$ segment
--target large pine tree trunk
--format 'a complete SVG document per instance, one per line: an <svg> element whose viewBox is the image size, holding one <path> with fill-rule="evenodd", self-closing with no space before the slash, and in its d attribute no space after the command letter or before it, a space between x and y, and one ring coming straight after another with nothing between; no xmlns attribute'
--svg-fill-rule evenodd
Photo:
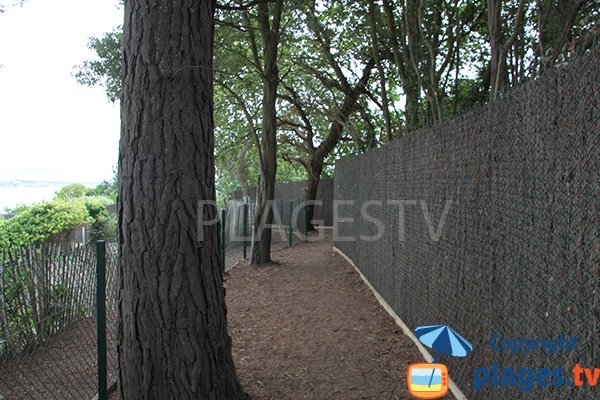
<svg viewBox="0 0 600 400"><path fill-rule="evenodd" d="M131 400L144 399L241 399L245 396L237 380L231 353L231 340L227 333L225 296L219 265L218 225L210 224L198 232L198 200L215 200L213 146L212 92L213 18L215 1L206 0L161 2L157 4L140 0L127 0L125 4L124 47L124 78L121 110L122 122L119 163L120 178L119 205L120 267L121 271L118 337L119 385L121 399ZM199 218L212 219L215 209L204 211Z"/></svg>

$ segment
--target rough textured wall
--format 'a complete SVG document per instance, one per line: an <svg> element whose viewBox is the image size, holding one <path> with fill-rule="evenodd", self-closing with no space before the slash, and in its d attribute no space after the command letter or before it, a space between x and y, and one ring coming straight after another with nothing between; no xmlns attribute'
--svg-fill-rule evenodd
<svg viewBox="0 0 600 400"><path fill-rule="evenodd" d="M420 131L365 154L341 160L336 164L334 200L356 200L356 205L338 205L339 217L355 219L354 223L342 222L335 225L337 236L374 235L378 226L361 216L361 205L368 200L384 201L384 206L371 205L366 210L370 216L383 222L384 232L380 239L347 241L339 237L334 244L354 261L367 278L412 330L419 325L448 324L474 344L475 351L465 359L442 356L441 361L449 366L450 375L470 398L485 399L596 398L599 389L539 388L524 394L517 388L485 388L473 393L474 368L490 368L495 361L499 367L560 367L570 371L577 361L584 367L600 367L600 247L599 230L600 188L600 58L597 46L594 52L550 71L540 79L524 85L504 95L500 100L434 127ZM491 350L489 340L495 334L508 338L558 337L564 335L577 337L576 351L562 351L552 355L535 350L528 355ZM437 228L446 201L452 201L438 241L432 240L424 216L423 203L431 217L433 228ZM390 204L389 200L415 200L418 204L405 206L403 241L400 236L399 205Z"/></svg>
<svg viewBox="0 0 600 400"><path fill-rule="evenodd" d="M314 220L323 220L325 226L332 226L332 211L333 189L333 179L329 178L323 178L320 182L318 188L316 200L323 201L322 206L315 206ZM275 190L275 200L296 200L303 199L305 195L305 189L306 183L303 181L280 184L277 184ZM234 199L238 200L242 198L242 194L241 191L236 191L233 195ZM256 192L256 188L251 188L251 198L254 199Z"/></svg>

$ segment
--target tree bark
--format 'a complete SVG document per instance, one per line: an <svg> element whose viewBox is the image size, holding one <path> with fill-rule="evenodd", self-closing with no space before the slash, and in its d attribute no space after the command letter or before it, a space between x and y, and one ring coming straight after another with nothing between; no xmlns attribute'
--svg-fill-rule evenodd
<svg viewBox="0 0 600 400"><path fill-rule="evenodd" d="M363 92L370 78L375 62L372 57L364 67L360 80L352 87L347 88L342 105L334 117L329 129L328 135L313 152L309 165L308 174L309 178L305 190L305 200L313 202L316 198L317 190L324 164L325 159L331 152L339 142L344 129L349 118L356 109L358 99ZM310 222L314 215L314 206L309 205L306 209L307 229L312 231L314 228Z"/></svg>
<svg viewBox="0 0 600 400"><path fill-rule="evenodd" d="M444 68L444 63L438 71L437 63L440 55L440 39L442 32L442 23L443 19L442 10L447 10L442 0L430 5L432 13L428 20L425 20L425 4L423 0L407 0L407 11L405 15L408 47L410 60L420 86L427 98L431 117L434 124L443 120L443 94L440 87L439 80ZM454 43L448 38L447 51L453 52ZM450 25L451 16L447 15Z"/></svg>
<svg viewBox="0 0 600 400"><path fill-rule="evenodd" d="M407 131L410 132L419 129L421 126L421 122L419 117L420 103L420 97L418 81L413 75L415 75L414 70L410 70L407 75L409 78L403 83L403 87L406 98L405 105L406 121Z"/></svg>
<svg viewBox="0 0 600 400"><path fill-rule="evenodd" d="M258 4L259 22L261 31L263 55L263 69L262 74L263 86L263 116L261 128L261 178L257 190L257 207L252 232L252 240L250 265L256 265L271 262L270 252L272 231L268 226L273 223L273 215L271 203L274 198L277 163L277 115L276 111L277 89L279 81L278 60L278 52L280 32L280 23L282 12L283 0L277 0L273 7L273 16L271 21L269 6L266 2Z"/></svg>
<svg viewBox="0 0 600 400"><path fill-rule="evenodd" d="M391 116L389 106L389 101L387 91L387 86L385 73L379 53L379 46L378 27L376 11L374 0L369 0L368 3L369 17L372 51L372 55L376 65L378 72L381 89L382 106L382 110L384 118L386 132L388 141L393 141L393 132L391 124Z"/></svg>
<svg viewBox="0 0 600 400"><path fill-rule="evenodd" d="M394 63L398 69L399 74L401 78L403 90L406 98L405 105L406 131L409 132L417 129L421 127L419 116L420 91L418 79L414 70L410 64L410 55L407 40L407 35L408 29L414 29L404 22L404 29L398 23L394 15L392 3L388 0L383 0L383 4L388 28L391 34L391 44ZM407 7L402 7L403 13ZM405 21L404 16L400 20Z"/></svg>
<svg viewBox="0 0 600 400"><path fill-rule="evenodd" d="M490 57L490 100L496 99L497 95L505 89L509 83L506 65L508 50L516 42L524 17L524 12L525 0L520 0L516 14L513 29L508 39L504 42L505 33L503 29L502 8L503 0L488 0L488 25L490 45L491 52Z"/></svg>
<svg viewBox="0 0 600 400"><path fill-rule="evenodd" d="M311 222L314 216L314 204L311 203L316 199L318 187L323 169L323 158L312 158L310 165L310 169L308 172L308 178L305 189L305 195L304 199L309 202L305 210L305 215L306 221L305 221L307 232L316 230Z"/></svg>
<svg viewBox="0 0 600 400"><path fill-rule="evenodd" d="M242 196L244 200L249 198L250 194L250 187L247 169L247 159L246 159L248 151L251 149L253 142L248 140L237 153L235 162L232 163L232 170L234 175L240 186L242 192Z"/></svg>
<svg viewBox="0 0 600 400"><path fill-rule="evenodd" d="M560 54L565 52L563 48L568 41L569 35L575 25L579 11L590 1L588 0L554 0L550 1L538 1L538 13L540 16L538 28L539 33L539 55L543 60L541 67L542 71L553 65Z"/></svg>
<svg viewBox="0 0 600 400"><path fill-rule="evenodd" d="M122 122L119 161L119 244L120 290L118 337L119 386L121 399L131 400L198 399L242 399L246 397L237 380L231 353L231 340L227 332L225 296L220 269L218 225L209 223L197 229L199 218L207 221L215 217L216 209L198 209L198 200L215 200L212 63L213 49L214 1L162 2L158 5L143 0L127 0L125 4L124 45L124 76L121 109Z"/></svg>
<svg viewBox="0 0 600 400"><path fill-rule="evenodd" d="M502 51L501 6L501 0L488 0L488 27L490 39L490 99L495 99L498 92L504 89L506 82L504 68L505 63L503 61L505 56Z"/></svg>

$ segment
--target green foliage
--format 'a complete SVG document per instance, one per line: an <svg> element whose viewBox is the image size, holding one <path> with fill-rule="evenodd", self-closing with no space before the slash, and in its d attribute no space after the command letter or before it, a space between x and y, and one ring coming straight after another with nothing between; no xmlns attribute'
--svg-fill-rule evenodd
<svg viewBox="0 0 600 400"><path fill-rule="evenodd" d="M5 211L13 217L6 219L0 219L0 252L13 247L24 247L43 242L49 239L52 235L60 233L80 225L89 225L88 236L88 241L104 240L111 241L116 240L117 224L116 218L109 213L107 206L115 204L117 195L117 174L115 168L113 179L109 181L104 181L92 189L78 183L67 185L57 191L53 200L49 202L44 202L30 206L19 205Z"/></svg>
<svg viewBox="0 0 600 400"><path fill-rule="evenodd" d="M68 201L58 198L50 202L41 203L28 207L22 207L17 215L6 220L0 220L0 251L6 250L12 247L22 247L43 242L49 239L52 235L60 233L80 225L90 225L89 240L94 241L102 239L110 241L116 239L116 219L108 211L107 206L114 203L111 198L100 196L94 197L79 197Z"/></svg>
<svg viewBox="0 0 600 400"><path fill-rule="evenodd" d="M374 44L382 63L380 70L374 69L350 116L343 119L344 127L337 144L324 160L323 175L331 174L337 158L378 147L387 141L382 103L381 73L385 78L393 137L400 137L408 131L431 124L434 107L430 96L437 93L441 118L448 118L488 101L490 89L490 36L486 2L482 0L461 1L433 0L403 2L389 0L396 38L388 25L388 16L380 1L375 1L375 24L379 43ZM344 79L353 85L358 81L362 68L373 54L368 2L343 2L328 0L313 2L285 0L278 60L279 75L277 181L284 182L306 178L304 167L316 147L325 140L348 91L341 83ZM214 87L215 155L217 196L222 202L234 191L246 185L255 187L260 173L259 152L255 144L260 138L262 115L262 41L257 41L258 60L254 58L250 37L260 38L256 6L240 12L217 10L218 23L215 28ZM537 75L545 63L547 55L560 41L574 3L567 0L542 0L537 2L526 2L524 23L513 46L505 50L506 78L512 86ZM110 102L120 98L122 65L121 48L123 37L122 26L90 40L89 46L97 56L76 67L75 77L80 84L104 86ZM596 26L600 13L592 7L594 2L584 2L567 37L567 44L579 37L580 41ZM501 31L505 42L513 32L519 0L502 1ZM115 179L87 192L88 196L106 196L116 201L117 188ZM407 93L417 82L414 107L414 126L408 127ZM293 90L307 115L302 115L285 96L290 97ZM399 44L400 58L405 60L398 65L394 55L394 43ZM329 61L330 56L339 67L333 67ZM567 52L571 46L565 45L561 47ZM421 22L414 24L419 13ZM313 134L307 135L309 124Z"/></svg>
<svg viewBox="0 0 600 400"><path fill-rule="evenodd" d="M93 197L98 197L98 196L107 198L111 200L111 204L115 204L117 197L117 186L116 181L110 182L105 180L99 184L94 188L89 190L87 193L88 196Z"/></svg>
<svg viewBox="0 0 600 400"><path fill-rule="evenodd" d="M4 212L4 214L11 216L14 216L29 208L29 206L21 203L13 207L5 207Z"/></svg>
<svg viewBox="0 0 600 400"><path fill-rule="evenodd" d="M27 299L28 290L31 286L32 282L30 271L26 268L11 267L9 268L2 266L0 270L2 285L3 301L0 305L3 309L6 320L0 322L3 333L8 332L11 334L4 338L8 340L0 346L0 355L13 354L17 354L27 349L34 341L35 323L33 309L32 305L27 301L20 301L24 298Z"/></svg>
<svg viewBox="0 0 600 400"><path fill-rule="evenodd" d="M232 198L232 194L241 188L239 184L232 175L228 175L224 177L217 172L216 179L216 199L218 206L222 208L226 207L227 201Z"/></svg>
<svg viewBox="0 0 600 400"><path fill-rule="evenodd" d="M277 178L277 183L286 183L293 182L302 181L307 179L307 172L299 163L282 161L278 163Z"/></svg>
<svg viewBox="0 0 600 400"><path fill-rule="evenodd" d="M80 65L75 67L74 76L80 84L90 86L101 85L105 90L107 96L112 103L120 98L121 86L122 56L121 52L123 37L122 27L118 26L112 32L108 32L99 37L92 37L89 39L88 48L96 52L97 58L93 60L86 60Z"/></svg>
<svg viewBox="0 0 600 400"><path fill-rule="evenodd" d="M84 197L88 195L90 190L84 184L75 183L63 187L55 193L55 199L60 200L67 201L75 199Z"/></svg>
<svg viewBox="0 0 600 400"><path fill-rule="evenodd" d="M113 176L111 180L104 180L94 188L88 191L87 195L93 197L104 197L110 199L110 204L115 204L117 200L118 190L118 170L116 164L113 168Z"/></svg>
<svg viewBox="0 0 600 400"><path fill-rule="evenodd" d="M108 211L107 206L113 203L111 199L106 197L88 197L84 199L84 204L90 217L93 221L90 226L89 239L90 242L94 242L98 240L103 240L112 241L116 240L117 228L117 222L115 217L111 216Z"/></svg>
<svg viewBox="0 0 600 400"><path fill-rule="evenodd" d="M34 205L15 216L7 220L0 221L0 251L15 247L23 247L38 243L44 242L52 236L79 225L88 224L93 222L83 202L79 201L71 201L55 200L51 202L45 202Z"/></svg>
<svg viewBox="0 0 600 400"><path fill-rule="evenodd" d="M116 167L113 170L114 175L110 181L106 180L103 181L94 188L89 188L82 184L76 183L65 186L55 193L55 199L63 200L67 201L87 197L101 197L108 200L108 204L116 204L118 188Z"/></svg>

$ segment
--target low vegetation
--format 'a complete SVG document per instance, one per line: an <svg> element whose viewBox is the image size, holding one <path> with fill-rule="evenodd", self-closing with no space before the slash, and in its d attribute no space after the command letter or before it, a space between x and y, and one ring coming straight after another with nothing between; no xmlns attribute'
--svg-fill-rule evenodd
<svg viewBox="0 0 600 400"><path fill-rule="evenodd" d="M116 197L115 184L108 182L104 182L94 188L88 188L80 184L73 184L64 187L57 192L53 200L39 203L29 206L20 205L11 210L12 217L4 220L0 219L0 252L17 247L24 247L43 243L49 240L52 236L82 225L89 226L88 234L86 239L91 242L102 239L107 240L114 240L116 236L116 218L110 215L107 206L115 203Z"/></svg>

